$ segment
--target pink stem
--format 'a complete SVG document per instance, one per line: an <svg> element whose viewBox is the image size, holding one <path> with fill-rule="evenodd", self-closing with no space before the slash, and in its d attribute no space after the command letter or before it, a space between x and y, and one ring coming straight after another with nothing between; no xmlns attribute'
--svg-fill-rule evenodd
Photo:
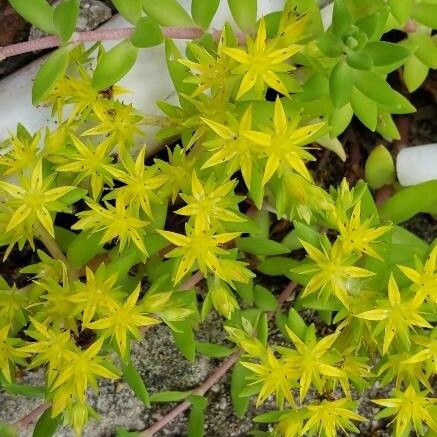
<svg viewBox="0 0 437 437"><path fill-rule="evenodd" d="M56 36L49 36L38 39L14 44L0 48L0 61L9 57L29 52L58 47L61 43L60 39ZM111 40L116 40L128 38L133 34L134 27L129 28L111 29L105 29L83 32L78 32L73 35L70 42L77 43ZM162 30L163 35L170 38L179 39L195 39L200 37L205 33L201 28L188 28L164 27Z"/></svg>
<svg viewBox="0 0 437 437"><path fill-rule="evenodd" d="M214 385L230 370L240 357L241 352L237 351L232 355L217 368L215 370L198 388L192 391L192 394L197 395L203 395ZM177 417L189 408L192 404L188 401L184 401L150 427L139 433L139 436L144 437L151 437L158 432ZM298 284L290 282L284 289L279 296L277 302L280 307L292 294ZM273 311L269 313L269 320L274 315Z"/></svg>
<svg viewBox="0 0 437 437"><path fill-rule="evenodd" d="M217 368L215 370L213 374L211 374L205 382L196 389L192 391L192 394L197 395L203 395L225 375L229 369L231 369L238 360L240 356L240 352L237 352L232 355ZM188 401L184 401L153 425L147 429L139 433L139 436L144 437L150 437L159 431L190 407L191 403Z"/></svg>
<svg viewBox="0 0 437 437"><path fill-rule="evenodd" d="M179 288L181 290L189 290L191 289L204 278L202 272L198 271L195 273L189 278L184 282L183 282Z"/></svg>
<svg viewBox="0 0 437 437"><path fill-rule="evenodd" d="M28 414L15 423L15 427L20 428L25 428L29 425L35 421L48 409L50 405L45 403L43 403L37 407Z"/></svg>

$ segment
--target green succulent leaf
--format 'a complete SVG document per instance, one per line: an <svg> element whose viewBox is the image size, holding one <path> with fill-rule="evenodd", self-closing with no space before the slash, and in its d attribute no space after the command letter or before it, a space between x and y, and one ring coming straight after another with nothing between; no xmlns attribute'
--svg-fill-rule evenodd
<svg viewBox="0 0 437 437"><path fill-rule="evenodd" d="M185 321L177 321L172 323L172 327L175 329L171 331L176 345L185 357L188 360L194 362L195 358L196 347L194 334L193 329L190 322L183 320Z"/></svg>
<svg viewBox="0 0 437 437"><path fill-rule="evenodd" d="M33 432L32 437L49 437L53 436L59 426L61 425L62 415L59 415L53 418L51 409L50 408L46 410L39 418L36 424Z"/></svg>
<svg viewBox="0 0 437 437"><path fill-rule="evenodd" d="M93 89L100 90L107 89L116 83L128 73L134 65L138 54L138 48L133 46L129 40L125 40L116 45L107 52L103 54L96 67L92 80Z"/></svg>
<svg viewBox="0 0 437 437"><path fill-rule="evenodd" d="M233 18L241 30L245 32L252 32L255 30L255 26L257 18L257 0L228 0L228 4Z"/></svg>
<svg viewBox="0 0 437 437"><path fill-rule="evenodd" d="M397 0L389 0L390 10L393 15L401 26L405 23L410 16L412 11L413 5L413 0L405 0L401 1Z"/></svg>
<svg viewBox="0 0 437 437"><path fill-rule="evenodd" d="M52 34L56 33L56 29L53 22L53 18L54 8L45 0L9 0L12 7L27 21L45 32Z"/></svg>
<svg viewBox="0 0 437 437"><path fill-rule="evenodd" d="M204 29L208 28L217 10L221 0L192 0L191 5L191 14L193 19L195 23Z"/></svg>
<svg viewBox="0 0 437 437"><path fill-rule="evenodd" d="M431 28L437 28L437 3L430 0L416 3L412 9L412 18L422 24Z"/></svg>
<svg viewBox="0 0 437 437"><path fill-rule="evenodd" d="M221 358L229 356L233 353L234 349L230 348L226 346L215 344L207 342L196 342L196 351L201 354L210 357L217 358Z"/></svg>
<svg viewBox="0 0 437 437"><path fill-rule="evenodd" d="M361 92L358 89L354 88L352 92L351 99L351 104L353 111L361 122L372 131L375 131L377 125L378 111L378 107L376 103Z"/></svg>
<svg viewBox="0 0 437 437"><path fill-rule="evenodd" d="M122 363L123 379L127 382L138 398L145 405L149 407L150 405L150 398L146 387L142 378L138 371L130 360L126 363Z"/></svg>
<svg viewBox="0 0 437 437"><path fill-rule="evenodd" d="M232 370L231 379L231 397L235 413L238 417L243 418L249 406L250 398L248 397L241 396L243 391L246 386L247 379L251 374L250 370L243 366L239 362L235 364Z"/></svg>
<svg viewBox="0 0 437 437"><path fill-rule="evenodd" d="M194 24L192 19L185 9L181 6L177 0L143 0L143 10L151 17L163 26L188 27L192 27Z"/></svg>
<svg viewBox="0 0 437 437"><path fill-rule="evenodd" d="M333 33L328 31L320 36L317 41L318 46L325 55L329 57L336 57L340 56L343 50L343 44L341 40L338 36Z"/></svg>
<svg viewBox="0 0 437 437"><path fill-rule="evenodd" d="M67 253L67 261L75 268L80 268L97 255L105 252L100 241L102 237L102 233L92 233L83 231L78 234L69 246Z"/></svg>
<svg viewBox="0 0 437 437"><path fill-rule="evenodd" d="M289 249L285 246L275 241L260 237L245 237L237 240L236 244L239 249L245 252L260 256L268 256L279 255L289 253Z"/></svg>
<svg viewBox="0 0 437 437"><path fill-rule="evenodd" d="M415 110L414 106L403 96L398 92L392 89L384 79L384 78L377 74L369 71L357 71L355 75L355 85L359 91L375 102L389 109L395 113L403 113L414 112Z"/></svg>
<svg viewBox="0 0 437 437"><path fill-rule="evenodd" d="M142 0L113 0L113 4L120 14L128 21L135 25L140 18L142 14Z"/></svg>
<svg viewBox="0 0 437 437"><path fill-rule="evenodd" d="M273 294L266 288L259 285L254 286L254 297L256 306L261 309L265 311L271 311L275 310L278 304L277 300Z"/></svg>
<svg viewBox="0 0 437 437"><path fill-rule="evenodd" d="M353 86L354 78L353 72L351 69L344 61L340 60L336 65L331 73L330 78L329 84L330 88L330 94L335 107L338 108L342 107L349 102Z"/></svg>
<svg viewBox="0 0 437 437"><path fill-rule="evenodd" d="M133 34L131 38L132 45L136 47L143 48L152 47L161 44L164 40L164 38L160 27L154 19L150 17L141 17L136 23L135 29Z"/></svg>
<svg viewBox="0 0 437 437"><path fill-rule="evenodd" d="M191 391L184 391L186 392L178 391L164 391L156 393L150 395L150 402L153 403L157 403L178 402L184 400L191 394Z"/></svg>
<svg viewBox="0 0 437 437"><path fill-rule="evenodd" d="M0 421L0 435L4 437L18 437L18 431L15 426L12 425L4 422L2 421Z"/></svg>
<svg viewBox="0 0 437 437"><path fill-rule="evenodd" d="M192 405L190 412L188 423L188 437L202 437L204 434L204 415L208 402L208 401L205 397L198 395L189 395L188 400Z"/></svg>
<svg viewBox="0 0 437 437"><path fill-rule="evenodd" d="M351 26L353 21L351 13L343 0L336 0L334 3L332 22L332 28L334 33L338 36L342 36Z"/></svg>
<svg viewBox="0 0 437 437"><path fill-rule="evenodd" d="M345 132L344 131L350 123L352 119L354 111L352 109L351 104L348 103L342 107L332 111L329 117L330 134L330 138L334 139L342 133ZM343 150L339 155L343 161L346 157L343 148Z"/></svg>
<svg viewBox="0 0 437 437"><path fill-rule="evenodd" d="M425 213L434 212L437 204L437 181L433 180L402 189L385 202L380 209L380 216L397 224L402 223L418 214L422 212Z"/></svg>
<svg viewBox="0 0 437 437"><path fill-rule="evenodd" d="M371 42L366 45L364 52L368 54L372 59L374 65L378 67L382 66L395 64L397 66L401 65L410 55L410 51L406 48L398 44L382 41L376 42Z"/></svg>
<svg viewBox="0 0 437 437"><path fill-rule="evenodd" d="M429 68L418 59L417 56L412 55L405 63L403 71L403 78L409 92L413 92L419 88L423 83L428 75Z"/></svg>
<svg viewBox="0 0 437 437"><path fill-rule="evenodd" d="M365 178L370 188L375 189L381 188L382 186L393 183L395 180L395 168L393 159L390 153L386 147L382 145L379 145L373 149L366 161L365 166Z"/></svg>
<svg viewBox="0 0 437 437"><path fill-rule="evenodd" d="M349 66L355 69L360 70L370 70L373 66L373 62L372 58L369 54L364 51L348 51L346 59Z"/></svg>
<svg viewBox="0 0 437 437"><path fill-rule="evenodd" d="M53 15L53 19L54 25L58 34L60 38L63 43L67 42L71 37L75 31L77 19L79 15L79 0L64 0L57 5L54 11Z"/></svg>
<svg viewBox="0 0 437 437"><path fill-rule="evenodd" d="M61 47L53 52L44 62L36 75L32 88L32 102L35 106L42 101L45 97L54 87L58 79L65 74L69 60L69 47Z"/></svg>

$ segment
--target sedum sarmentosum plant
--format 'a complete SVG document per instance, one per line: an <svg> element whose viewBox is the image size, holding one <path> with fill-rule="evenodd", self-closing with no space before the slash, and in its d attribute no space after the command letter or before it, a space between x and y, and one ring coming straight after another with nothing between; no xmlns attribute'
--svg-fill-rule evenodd
<svg viewBox="0 0 437 437"><path fill-rule="evenodd" d="M99 42L87 50L74 30L79 6L77 0L63 0L54 8L44 1L10 0L11 5L32 24L58 37L61 47L53 52L38 72L33 87L33 103L50 105L58 125L29 133L21 123L0 145L0 240L3 263L19 258L20 250L33 255L21 258L18 275L0 277L0 385L5 391L43 396L48 407L36 425L35 435L49 436L64 422L80 436L90 417L99 417L88 401L88 390L98 391L99 379L124 379L147 407L154 401L187 399L191 404L189 435L203 435L204 392L169 392L150 395L131 358L131 345L156 324L165 323L172 332L177 346L189 361L198 354L239 359L232 372L231 393L236 414L243 417L253 397L257 407L272 399L277 409L256 416L253 424L270 423L271 433L261 426L254 435L292 436L319 435L328 437L360 432L359 425L368 421L359 407L366 390L379 383L384 397L371 399L394 436L437 434L437 408L433 397L437 358L437 245L423 240L399 225L419 212L437 213L436 181L401 190L379 207L364 180L351 185L345 179L326 190L314 171L320 147L347 158L338 136L348 127L354 114L366 128L391 141L401 137L391 116L415 111L407 96L393 88L390 73L398 70L409 92L419 88L437 62L435 35L437 8L435 0L334 0L332 23L325 30L315 0L286 0L282 9L257 19L256 0L227 0L240 32L227 24L220 30L209 29L220 1L191 0L191 15L174 0L113 1L121 14L135 26L127 38L107 52ZM133 66L140 49L161 44L179 103L157 102L163 117L144 115L118 97L127 91L115 84ZM212 310L219 314L232 347L196 341L194 331ZM148 125L158 125L157 139L167 146L167 155L149 156L143 137ZM45 370L45 386L40 389L20 384L19 371L37 368ZM292 297L282 309L268 277L280 282L293 281ZM191 39L183 55L170 37L181 33ZM283 336L283 342L269 340L269 332L276 324ZM0 431L14 436L15 430L4 423ZM203 292L196 293L195 284L204 280ZM369 160L365 176L376 172ZM392 30L404 38L394 43ZM282 233L274 231L280 218Z"/></svg>

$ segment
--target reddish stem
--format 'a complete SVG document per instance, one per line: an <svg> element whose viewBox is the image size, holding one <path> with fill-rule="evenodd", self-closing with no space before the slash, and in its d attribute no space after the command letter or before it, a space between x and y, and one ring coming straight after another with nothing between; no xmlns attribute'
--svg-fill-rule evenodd
<svg viewBox="0 0 437 437"><path fill-rule="evenodd" d="M222 365L215 369L214 373L210 375L206 381L196 389L192 391L192 395L203 395L225 375L229 369L231 369L238 360L240 356L240 352L236 352L221 364ZM190 407L191 403L188 401L184 401L172 410L153 425L147 429L137 434L142 437L150 437L159 431Z"/></svg>
<svg viewBox="0 0 437 437"><path fill-rule="evenodd" d="M49 407L49 405L45 403L41 404L25 416L19 420L13 425L17 428L25 428L32 423L38 419Z"/></svg>
<svg viewBox="0 0 437 437"><path fill-rule="evenodd" d="M240 357L241 352L237 351L232 355L217 368L215 370L200 386L191 392L193 395L203 395L214 385L221 380L221 378L225 376L228 370L230 370ZM191 403L188 401L184 401L150 427L139 433L139 436L144 437L151 437L162 429L190 407ZM296 288L297 284L290 282L284 289L279 296L277 300L279 306L286 302ZM274 313L273 311L269 313L269 320L273 317Z"/></svg>
<svg viewBox="0 0 437 437"><path fill-rule="evenodd" d="M62 44L58 36L47 36L39 39L27 41L10 45L4 47L0 47L0 61L12 56L30 52L58 47ZM93 31L79 32L74 33L69 43L78 43L125 39L130 37L133 33L135 29L133 26L128 28L112 29L98 29ZM175 39L196 39L202 36L205 32L200 28L164 27L161 28L163 36ZM212 32L214 39L219 39L222 31L215 30ZM245 35L241 33L237 33L237 38L240 42L244 42Z"/></svg>
<svg viewBox="0 0 437 437"><path fill-rule="evenodd" d="M56 36L47 36L39 39L22 42L3 47L0 47L0 61L9 57L29 52L57 47L61 45L60 39ZM97 41L116 40L128 38L133 34L134 27L129 28L111 29L104 29L82 32L78 32L72 35L70 42L75 43L93 42ZM199 28L185 28L165 27L161 29L164 36L176 39L196 39L203 35L204 31Z"/></svg>

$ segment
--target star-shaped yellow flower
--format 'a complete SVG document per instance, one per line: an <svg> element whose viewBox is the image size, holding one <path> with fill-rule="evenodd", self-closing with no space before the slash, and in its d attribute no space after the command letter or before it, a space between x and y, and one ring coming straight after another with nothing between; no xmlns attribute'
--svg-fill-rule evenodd
<svg viewBox="0 0 437 437"><path fill-rule="evenodd" d="M293 44L283 48L278 48L274 41L269 43L267 41L265 21L261 18L255 40L248 36L247 39L247 51L237 48L224 48L223 52L241 64L241 65L234 69L233 73L244 75L243 76L237 95L237 100L254 87L258 91L263 92L266 85L287 96L289 92L283 82L277 74L291 71L295 68L290 64L283 62L301 50L301 46Z"/></svg>
<svg viewBox="0 0 437 437"><path fill-rule="evenodd" d="M72 186L63 186L55 188L49 188L53 181L53 177L43 178L42 163L40 159L35 165L30 177L22 177L21 185L15 185L4 181L0 181L0 190L7 193L10 197L7 201L9 207L13 207L15 210L10 219L6 228L7 233L25 221L32 225L39 222L47 231L50 235L54 237L53 219L50 212L68 212L67 206L61 202L61 198L68 193L76 188Z"/></svg>
<svg viewBox="0 0 437 437"><path fill-rule="evenodd" d="M232 174L240 169L244 180L247 187L250 188L253 162L266 146L267 148L270 144L270 136L266 133L252 130L252 109L250 105L244 113L239 121L230 116L228 125L219 123L215 121L203 118L202 119L219 138L204 143L204 147L215 152L202 166L203 169L215 166L226 162L228 166L228 174Z"/></svg>
<svg viewBox="0 0 437 437"><path fill-rule="evenodd" d="M140 334L137 328L160 323L157 319L146 315L140 306L136 305L141 288L141 284L139 284L123 305L117 304L113 306L107 311L107 316L94 322L88 323L87 327L94 330L104 330L104 336L108 336L115 337L122 358L125 359L129 351L129 333L136 339L140 338Z"/></svg>
<svg viewBox="0 0 437 437"><path fill-rule="evenodd" d="M265 149L265 153L268 157L262 181L264 186L278 169L280 172L287 167L295 171L310 182L312 178L304 162L314 160L314 158L307 150L306 144L310 143L313 136L324 127L325 123L322 122L299 127L301 117L297 116L292 120L288 120L280 98L278 97L275 102L275 106L273 124L273 129L269 129L268 133L271 134L271 142L269 147Z"/></svg>
<svg viewBox="0 0 437 437"><path fill-rule="evenodd" d="M414 327L433 328L420 314L419 307L413 299L402 303L400 291L392 273L388 285L388 301L383 301L380 309L366 311L355 316L367 320L377 321L385 327L383 349L383 354L386 354L394 338L398 337L407 348L409 348L410 342L410 337L409 330Z"/></svg>

